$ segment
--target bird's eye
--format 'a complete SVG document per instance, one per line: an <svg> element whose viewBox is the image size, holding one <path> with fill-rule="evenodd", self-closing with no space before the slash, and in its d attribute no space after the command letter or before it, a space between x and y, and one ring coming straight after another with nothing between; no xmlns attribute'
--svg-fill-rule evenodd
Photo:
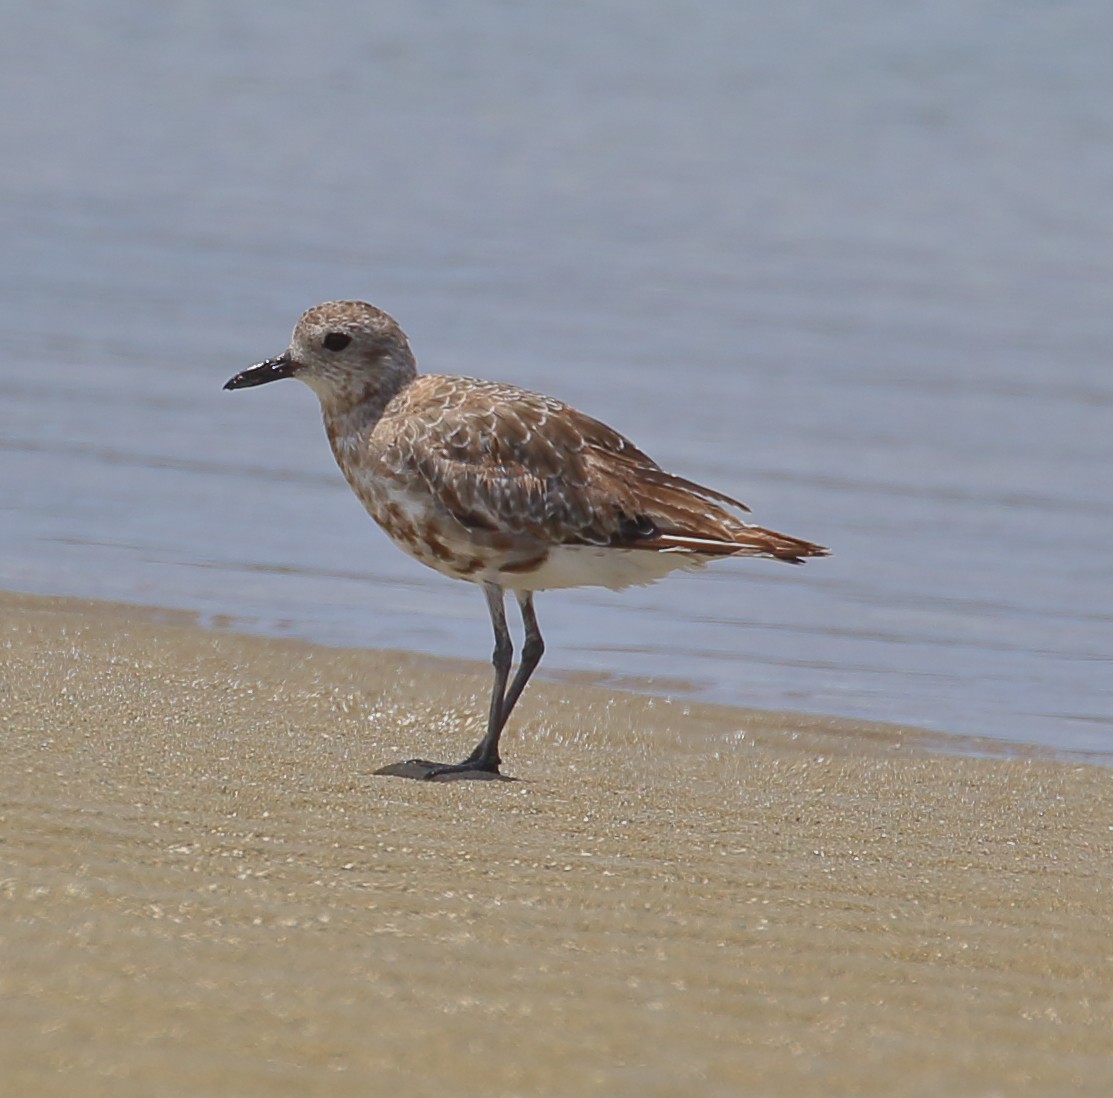
<svg viewBox="0 0 1113 1098"><path fill-rule="evenodd" d="M349 345L352 337L345 333L333 331L326 334L323 341L324 347L330 351L335 352L339 352Z"/></svg>

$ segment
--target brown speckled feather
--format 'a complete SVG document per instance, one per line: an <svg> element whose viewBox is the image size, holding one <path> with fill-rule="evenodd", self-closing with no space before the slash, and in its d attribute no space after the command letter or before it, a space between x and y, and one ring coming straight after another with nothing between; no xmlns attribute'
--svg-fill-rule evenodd
<svg viewBox="0 0 1113 1098"><path fill-rule="evenodd" d="M383 467L402 481L416 474L424 486L455 519L470 530L506 530L555 545L592 545L626 549L686 551L710 555L759 555L794 561L823 551L811 543L744 523L726 507L748 511L745 505L721 493L669 473L617 431L557 400L509 385L467 378L421 375L390 403L375 433Z"/></svg>

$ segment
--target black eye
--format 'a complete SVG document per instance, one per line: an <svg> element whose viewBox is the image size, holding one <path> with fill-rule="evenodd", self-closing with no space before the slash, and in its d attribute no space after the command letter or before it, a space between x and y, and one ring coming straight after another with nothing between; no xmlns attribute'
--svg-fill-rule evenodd
<svg viewBox="0 0 1113 1098"><path fill-rule="evenodd" d="M341 332L328 332L324 338L323 343L324 347L330 351L334 352L338 352L344 349L351 341L351 336Z"/></svg>

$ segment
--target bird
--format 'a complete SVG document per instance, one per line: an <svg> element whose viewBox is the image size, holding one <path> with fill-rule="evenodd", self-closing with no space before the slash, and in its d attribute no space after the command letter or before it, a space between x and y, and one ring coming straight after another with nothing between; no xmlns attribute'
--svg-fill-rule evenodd
<svg viewBox="0 0 1113 1098"><path fill-rule="evenodd" d="M667 471L615 429L555 398L505 383L460 376L419 373L408 338L391 314L363 301L345 300L317 304L299 317L287 350L231 377L223 388L234 391L292 377L307 384L319 399L326 434L338 467L360 502L398 547L441 574L481 586L494 631L493 681L485 733L472 752L458 764L412 759L376 771L427 780L502 777L499 744L506 723L546 650L533 604L535 592L586 586L616 589L651 583L678 569L694 569L723 557L763 557L796 564L829 554L827 547L743 521L750 508L733 497ZM525 635L517 668L512 677L513 647L505 610L508 591L518 602Z"/></svg>

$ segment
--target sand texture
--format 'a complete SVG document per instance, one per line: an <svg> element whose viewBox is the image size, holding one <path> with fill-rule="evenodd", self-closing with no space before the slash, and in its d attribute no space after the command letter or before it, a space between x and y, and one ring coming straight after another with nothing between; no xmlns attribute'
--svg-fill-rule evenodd
<svg viewBox="0 0 1113 1098"><path fill-rule="evenodd" d="M1113 1095L1113 772L1089 765L931 753L916 735L815 718L711 708L548 682L530 687L504 743L510 782L423 783L373 775L376 767L411 755L455 759L479 736L488 675L391 652L349 651L203 631L181 615L0 595L0 1092L14 1096L343 1095Z"/></svg>

